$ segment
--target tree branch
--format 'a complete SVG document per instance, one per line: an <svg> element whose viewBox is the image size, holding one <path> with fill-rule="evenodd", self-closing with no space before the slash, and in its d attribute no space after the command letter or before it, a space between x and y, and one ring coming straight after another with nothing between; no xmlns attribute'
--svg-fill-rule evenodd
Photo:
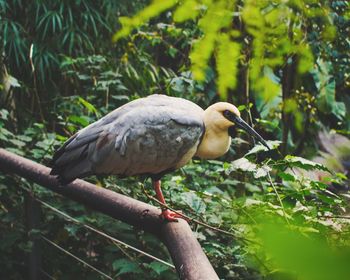
<svg viewBox="0 0 350 280"><path fill-rule="evenodd" d="M152 233L159 237L164 243L168 249L180 278L192 280L203 279L213 280L219 279L197 240L194 236L187 222L181 219L177 223L173 222L170 223L162 221L159 216L161 212L158 208L103 188L94 185L79 179L67 185L60 185L54 176L49 175L50 169L44 166L9 152L0 148L0 170L4 172L17 174L55 192L82 203L95 210L127 223L143 229Z"/></svg>

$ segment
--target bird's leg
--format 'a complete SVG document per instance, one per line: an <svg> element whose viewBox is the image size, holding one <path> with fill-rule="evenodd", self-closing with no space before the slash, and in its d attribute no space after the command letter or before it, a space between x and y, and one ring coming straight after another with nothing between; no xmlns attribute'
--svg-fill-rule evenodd
<svg viewBox="0 0 350 280"><path fill-rule="evenodd" d="M176 222L178 221L177 218L182 218L182 216L170 210L163 207L162 208L162 212L161 216L166 220L172 222ZM161 184L160 180L153 180L153 186L155 190L157 199L163 204L166 204L161 188Z"/></svg>

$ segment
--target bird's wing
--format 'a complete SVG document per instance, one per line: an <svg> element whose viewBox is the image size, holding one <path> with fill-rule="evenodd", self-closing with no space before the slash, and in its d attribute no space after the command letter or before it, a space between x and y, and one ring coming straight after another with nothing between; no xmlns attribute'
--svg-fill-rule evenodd
<svg viewBox="0 0 350 280"><path fill-rule="evenodd" d="M129 125L125 126L121 129L120 126L112 128L111 132L114 131L122 132L116 137L114 145L114 151L108 159L105 159L102 152L95 155L101 159L97 160L96 169L97 173L104 173L119 174L128 176L144 174L158 174L168 170L177 168L184 164L193 156L196 151L199 140L204 130L204 125L202 120L197 116L188 117L190 113L180 108L146 106L142 110L142 114L136 112L131 112L123 117L120 121L126 123L129 121ZM183 159L186 154L187 161L183 162ZM189 150L193 153L188 155ZM110 162L116 163L111 166ZM107 147L107 151L112 150Z"/></svg>
<svg viewBox="0 0 350 280"><path fill-rule="evenodd" d="M57 151L53 159L53 166L52 174L57 174L63 182L68 182L76 178L94 174L117 174L126 176L144 174L157 174L177 167L186 163L184 157L191 158L195 152L201 136L204 130L204 125L202 119L203 110L193 103L186 100L159 95L154 95L149 97L136 100L125 105L107 115L103 118L80 131L65 143L62 148ZM194 147L193 153L189 150Z"/></svg>
<svg viewBox="0 0 350 280"><path fill-rule="evenodd" d="M188 115L183 116L180 114L175 118L180 122L185 123L193 121L193 119L196 119L203 114L203 110L199 106L194 103L187 100L181 98L171 97L164 95L159 95L155 94L149 96L145 98L141 98L130 102L111 112L97 121L84 128L74 135L64 144L64 149L69 150L74 149L95 140L105 129L125 114L138 108L141 108L149 106L156 108L166 107L173 108L175 105L178 109L187 113Z"/></svg>

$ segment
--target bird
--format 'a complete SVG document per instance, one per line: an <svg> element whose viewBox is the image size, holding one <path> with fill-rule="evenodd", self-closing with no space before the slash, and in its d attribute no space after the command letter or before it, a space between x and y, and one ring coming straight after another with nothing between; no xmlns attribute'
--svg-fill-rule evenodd
<svg viewBox="0 0 350 280"><path fill-rule="evenodd" d="M196 104L186 99L158 94L134 100L114 110L95 122L82 129L71 137L55 152L51 162L52 168L50 175L55 175L61 184L66 184L78 178L82 178L92 175L115 175L121 178L131 176L145 176L150 177L158 199L164 206L166 203L161 188L161 178L166 174L174 171L184 166L194 157L205 159L214 159L226 154L230 147L232 136L236 127L243 129L263 145L269 148L267 142L250 126L241 118L239 110L233 104L226 102L215 103L204 110ZM161 216L166 221L175 222L181 215L163 206Z"/></svg>

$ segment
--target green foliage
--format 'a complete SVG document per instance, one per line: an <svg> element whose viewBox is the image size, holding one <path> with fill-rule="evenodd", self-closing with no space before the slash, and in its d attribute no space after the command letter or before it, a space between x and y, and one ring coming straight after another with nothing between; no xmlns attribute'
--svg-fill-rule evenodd
<svg viewBox="0 0 350 280"><path fill-rule="evenodd" d="M211 161L210 163L196 162L185 167L183 175L172 176L170 181L165 182L166 193L171 196L172 202L180 205L186 212L198 216L204 221L233 232L236 236L234 240L204 227L197 227L198 236L213 262L222 277L229 279L240 276L240 267L244 266L251 274L256 268L268 279L275 279L281 272L280 279L317 279L321 273L325 279L331 279L331 272L343 278L348 269L345 261L349 260L347 254L339 255L333 250L348 250L348 234L346 230L349 226L346 219L335 218L344 214L344 208L347 204L346 200L330 190L327 177L324 182L312 179L300 170L327 170L321 165L300 157L289 156L279 160L268 159L259 163L255 162L254 156L265 152L247 152L249 158L242 158L234 161L230 164ZM318 273L313 270L326 260L335 265L331 268L326 267ZM246 196L240 197L238 191L240 185L244 186ZM234 260L225 257L235 255ZM221 242L232 245L224 247ZM309 246L304 246L305 241L309 242ZM325 249L319 253L320 246ZM190 194L185 193L190 189Z"/></svg>
<svg viewBox="0 0 350 280"><path fill-rule="evenodd" d="M335 131L349 137L349 44L348 35L349 5L347 1L228 1L195 0L173 1L26 1L0 1L1 58L0 63L0 147L48 165L54 151L72 134L114 109L136 98L159 92L192 100L204 108L220 98L236 104L245 120L255 122L255 129L267 138L272 151L261 145L249 149L247 137L240 132L227 156L217 160L205 161L195 160L180 170L163 177L164 195L171 206L194 218L231 233L225 234L192 222L192 228L221 279L345 279L348 274L349 225L348 221L349 177L349 146L344 138L329 140L323 143L319 131L324 130L330 135ZM32 251L33 239L43 235L109 275L125 279L177 279L174 270L164 264L106 240L78 224L67 221L48 208L41 207L41 224L30 232L22 221L26 219L23 206L28 197L23 187L31 190L33 195L79 220L166 261L171 261L164 247L152 236L72 202L18 177L0 174L0 248L1 278L21 279L28 275L26 268L27 253ZM45 242L41 248L45 271L56 279L98 279L98 275L79 264ZM150 203L143 192L138 178L117 179L112 177L87 179L98 185ZM117 17L122 26L113 38L119 41L111 42ZM150 182L144 181L147 190L151 195Z"/></svg>
<svg viewBox="0 0 350 280"><path fill-rule="evenodd" d="M293 276L299 279L347 279L350 271L347 264L349 260L349 248L343 249L336 248L330 246L323 240L319 237L317 229L309 228L302 224L296 224L288 226L282 224L278 224L275 220L269 221L269 217L263 217L261 232L259 234L269 256L273 259L276 270L271 274L284 280L283 274L287 278L289 273L293 280Z"/></svg>
<svg viewBox="0 0 350 280"><path fill-rule="evenodd" d="M192 70L195 78L200 81L205 81L205 72L208 61L213 52L216 44L219 49L217 67L220 74L224 73L223 61L227 59L232 62L227 70L232 70L234 75L221 75L219 86L222 91L223 96L226 96L227 89L235 87L235 77L236 67L239 50L239 44L230 42L229 35L218 36L221 29L229 26L231 18L230 11L234 5L234 1L227 1L223 0L214 2L210 1L205 1L208 6L204 6L200 7L201 2L193 1L185 1L184 6L179 6L175 12L174 18L178 23L196 17L199 9L205 9L206 13L201 18L198 24L200 28L205 34L200 40L194 44L194 49L191 54ZM121 23L123 27L122 30L116 33L113 38L117 40L129 34L133 28L141 26L152 17L159 15L161 12L174 6L177 1L162 1L163 5L157 5L157 0L154 3L138 14L134 17L129 19L122 18ZM223 43L220 39L224 40Z"/></svg>
<svg viewBox="0 0 350 280"><path fill-rule="evenodd" d="M346 113L346 108L344 102L337 102L335 98L335 82L333 77L329 73L332 68L331 64L326 65L325 61L320 60L317 62L319 69L318 71L314 71L313 76L317 87L320 93L319 100L319 107L321 111L333 113L337 118L341 120L345 117Z"/></svg>
<svg viewBox="0 0 350 280"><path fill-rule="evenodd" d="M243 35L242 30L233 24L236 16L245 25L247 34L247 41L252 40L252 54L246 54L243 59L249 63L250 75L254 90L261 92L266 100L271 99L278 94L278 89L264 72L265 67L276 69L290 62L292 56L298 56L298 72L302 74L312 69L314 62L314 57L308 41L305 40L306 30L300 27L307 25L316 17L320 17L323 21L327 21L329 7L324 3L318 5L311 1L302 2L298 1L278 1L272 4L268 1L243 1L242 5L235 6L235 1L197 1L187 0L177 6L174 12L174 19L176 23L199 18L198 25L204 34L194 42L191 54L192 69L195 79L205 81L205 73L210 57L217 48L217 55L218 87L223 98L227 97L227 90L236 86L237 65L240 57L239 53L240 47L239 38ZM130 34L134 28L138 28L154 17L166 10L174 7L176 1L161 1L163 5L159 5L158 1L154 1L152 4L131 18L121 18L122 29L115 34L113 38L117 40ZM323 33L324 39L331 40L335 39L336 28L327 26ZM226 59L226 72L222 61Z"/></svg>
<svg viewBox="0 0 350 280"><path fill-rule="evenodd" d="M124 259L119 259L113 262L112 267L113 265L113 270L117 271L117 273L115 276L117 277L123 274L130 273L137 274L142 273L142 271L135 262L131 261L127 259L123 258Z"/></svg>
<svg viewBox="0 0 350 280"><path fill-rule="evenodd" d="M156 16L163 11L168 9L175 5L176 4L176 0L153 0L152 4L146 8L139 12L137 17L131 19L129 18L120 17L119 19L124 28L121 32L118 33L113 36L113 40L115 41L124 36L128 35L134 28L138 27L151 18Z"/></svg>
<svg viewBox="0 0 350 280"><path fill-rule="evenodd" d="M110 1L100 1L100 3L93 4L89 1L77 1L56 3L55 1L32 1L25 7L19 3L11 2L4 9L4 19L1 24L0 28L3 33L3 46L8 56L15 61L16 66L25 66L28 70L29 62L27 58L29 46L33 45L33 61L40 80L43 81L56 70L60 59L58 51L64 52L70 54L77 54L84 49L91 51L98 47L94 42L102 32L108 32L109 28L108 23L109 17L102 16L101 12L98 8L100 4L104 10L108 5ZM31 15L31 20L27 21L23 15ZM76 9L81 11L75 14ZM49 73L44 70L50 69ZM99 33L96 29L100 29Z"/></svg>
<svg viewBox="0 0 350 280"><path fill-rule="evenodd" d="M225 93L229 88L233 89L236 85L237 66L240 48L240 45L234 42L231 42L229 36L224 33L219 40L218 45L217 61L218 81L218 88L219 92Z"/></svg>
<svg viewBox="0 0 350 280"><path fill-rule="evenodd" d="M343 122L347 116L345 92L349 89L348 74L349 54L346 50L349 46L345 29L346 15L350 5L345 1L328 2L302 1L249 1L196 1L188 0L177 3L169 2L167 17L173 16L174 23L181 27L187 22L196 23L200 31L191 38L190 45L191 70L195 80L201 83L206 82L211 78L207 77L215 67L217 89L222 99L230 99L233 94L239 95L234 99L240 100L244 93L248 99L254 93L256 104L260 111L264 108L271 115L284 113L284 126L288 126L290 121L294 123L293 128L275 132L282 136L288 147L299 149L305 143L297 140L306 138L307 129L303 129L303 120L314 118L318 111L320 119L331 114ZM115 40L136 33L150 25L149 21L158 16L162 17L166 8L166 4L158 7L155 2L135 15L121 21L122 27L114 36ZM316 99L311 106L316 110L305 109L303 98L306 95ZM243 71L246 71L246 77L242 77ZM348 121L345 126L349 127Z"/></svg>

